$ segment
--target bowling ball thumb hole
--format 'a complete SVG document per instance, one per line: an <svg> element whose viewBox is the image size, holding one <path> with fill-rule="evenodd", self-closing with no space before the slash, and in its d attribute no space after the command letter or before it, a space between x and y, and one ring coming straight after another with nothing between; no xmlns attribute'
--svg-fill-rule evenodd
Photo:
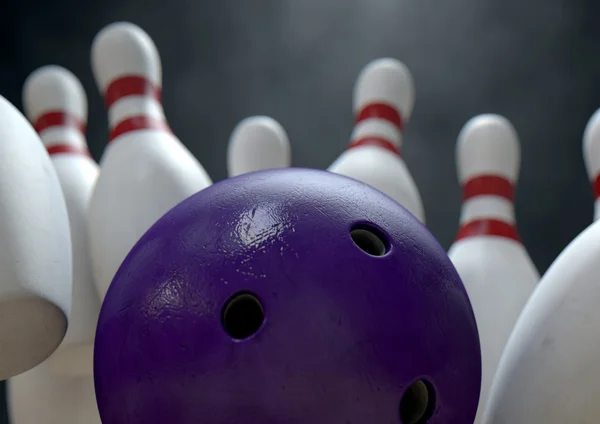
<svg viewBox="0 0 600 424"><path fill-rule="evenodd" d="M402 397L400 403L400 419L402 424L426 424L431 417L435 409L435 392L433 386L427 381L422 379L414 382L407 388Z"/></svg>
<svg viewBox="0 0 600 424"><path fill-rule="evenodd" d="M224 329L233 339L238 340L248 339L254 335L262 328L265 318L264 309L261 302L255 294L248 291L240 291L231 296L223 305L221 313L221 322Z"/></svg>
<svg viewBox="0 0 600 424"><path fill-rule="evenodd" d="M361 223L354 225L350 231L350 235L356 246L371 256L384 256L389 252L390 244L388 237L382 230L369 223Z"/></svg>

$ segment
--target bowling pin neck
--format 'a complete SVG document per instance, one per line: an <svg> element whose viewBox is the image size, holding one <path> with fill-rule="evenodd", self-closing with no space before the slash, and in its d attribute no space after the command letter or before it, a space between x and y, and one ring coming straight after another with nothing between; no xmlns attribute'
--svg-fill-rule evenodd
<svg viewBox="0 0 600 424"><path fill-rule="evenodd" d="M493 175L480 175L466 181L463 186L463 200L460 219L460 228L456 239L460 240L468 237L483 236L497 236L519 241L518 233L516 229L514 209L514 184L504 177Z"/></svg>
<svg viewBox="0 0 600 424"><path fill-rule="evenodd" d="M404 123L400 113L396 108L388 104L382 103L371 103L361 108L356 115L355 120L355 124L348 149L367 145L381 147L399 156L401 155L402 133Z"/></svg>
<svg viewBox="0 0 600 424"><path fill-rule="evenodd" d="M47 112L42 115L35 121L34 126L48 152L50 155L61 154L78 154L90 157L85 137L85 123L76 116L62 111L55 110Z"/></svg>
<svg viewBox="0 0 600 424"><path fill-rule="evenodd" d="M111 141L124 134L139 130L151 129L170 132L164 113L161 101L161 89L142 76L129 75L116 78L107 88L104 95L111 130L110 137Z"/></svg>

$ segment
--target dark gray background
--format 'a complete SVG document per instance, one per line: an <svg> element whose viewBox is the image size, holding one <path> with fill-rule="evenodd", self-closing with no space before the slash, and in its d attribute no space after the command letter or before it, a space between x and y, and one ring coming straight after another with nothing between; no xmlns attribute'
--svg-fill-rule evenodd
<svg viewBox="0 0 600 424"><path fill-rule="evenodd" d="M461 198L454 163L454 141L461 127L473 114L497 112L512 120L522 139L522 171L517 193L517 218L522 239L542 273L565 245L592 220L593 195L582 163L581 138L585 124L600 102L600 28L595 20L600 13L600 3L589 0L456 0L452 1L414 0L269 0L204 2L199 0L139 1L122 0L88 1L0 0L0 93L20 107L22 82L33 69L46 64L59 64L72 70L82 81L89 95L88 141L93 155L99 159L107 139L106 115L89 66L89 50L94 34L107 24L117 20L129 20L143 27L155 40L163 60L165 110L171 126L216 181L225 178L226 141L234 125L246 115L269 114L284 125L293 144L293 166L326 168L346 146L352 125L351 96L355 77L368 60L389 55L404 61L414 73L417 94L416 107L407 128L403 154L424 200L429 228L446 248L451 244L456 232ZM0 424L5 422L5 410L0 410Z"/></svg>

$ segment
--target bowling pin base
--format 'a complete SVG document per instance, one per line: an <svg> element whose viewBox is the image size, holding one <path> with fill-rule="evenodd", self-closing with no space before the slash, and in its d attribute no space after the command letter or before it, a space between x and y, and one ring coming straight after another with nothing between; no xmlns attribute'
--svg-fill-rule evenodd
<svg viewBox="0 0 600 424"><path fill-rule="evenodd" d="M78 377L93 376L93 343L86 343L77 345L63 346L59 347L46 361L47 366L52 374L70 377Z"/></svg>
<svg viewBox="0 0 600 424"><path fill-rule="evenodd" d="M67 326L67 318L62 310L50 301L36 296L0 301L0 379L6 379L29 370L46 360L58 347L66 334Z"/></svg>
<svg viewBox="0 0 600 424"><path fill-rule="evenodd" d="M39 366L14 378L7 380L7 399L10 424L101 424L95 397L93 377L74 378L54 375L46 366L46 361Z"/></svg>

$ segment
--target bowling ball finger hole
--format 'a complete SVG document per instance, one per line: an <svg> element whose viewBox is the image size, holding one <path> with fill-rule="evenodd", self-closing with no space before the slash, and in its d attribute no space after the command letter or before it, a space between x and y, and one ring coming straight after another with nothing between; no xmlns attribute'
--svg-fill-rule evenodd
<svg viewBox="0 0 600 424"><path fill-rule="evenodd" d="M240 292L235 294L227 300L222 309L222 325L226 332L233 338L237 340L247 339L259 331L265 319L263 306L259 300L254 294L247 292Z"/></svg>
<svg viewBox="0 0 600 424"><path fill-rule="evenodd" d="M400 417L402 424L425 424L431 417L434 407L434 394L432 386L427 382L423 380L418 380L411 385L405 392L400 403Z"/></svg>
<svg viewBox="0 0 600 424"><path fill-rule="evenodd" d="M387 238L382 231L370 225L362 224L354 228L350 231L350 235L356 246L371 256L384 256L389 250L389 243Z"/></svg>

